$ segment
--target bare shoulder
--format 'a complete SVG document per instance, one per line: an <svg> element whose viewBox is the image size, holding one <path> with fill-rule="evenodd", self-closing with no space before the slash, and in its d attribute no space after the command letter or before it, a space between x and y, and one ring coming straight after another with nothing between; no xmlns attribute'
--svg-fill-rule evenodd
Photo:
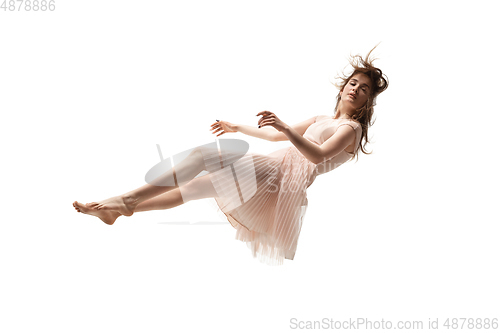
<svg viewBox="0 0 500 333"><path fill-rule="evenodd" d="M341 136L346 136L350 137L355 136L357 128L360 126L354 123L345 122L347 123L340 124L337 129L335 133L336 135ZM346 125L348 126L343 126Z"/></svg>
<svg viewBox="0 0 500 333"><path fill-rule="evenodd" d="M335 134L336 135L342 138L342 140L345 144L349 144L348 145L344 150L348 153L352 154L354 153L354 149L356 146L356 136L357 138L356 132L358 128L362 128L358 122L353 121L351 122L347 122L339 126ZM343 125L348 125L346 126L341 126Z"/></svg>
<svg viewBox="0 0 500 333"><path fill-rule="evenodd" d="M362 124L358 121L353 119L351 119L351 122L357 125L357 127L361 128L360 129L362 128Z"/></svg>

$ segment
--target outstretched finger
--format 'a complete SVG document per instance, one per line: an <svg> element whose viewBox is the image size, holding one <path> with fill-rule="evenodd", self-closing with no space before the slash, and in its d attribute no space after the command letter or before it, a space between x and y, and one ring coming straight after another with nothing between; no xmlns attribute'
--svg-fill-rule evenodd
<svg viewBox="0 0 500 333"><path fill-rule="evenodd" d="M214 125L209 129L213 131L214 130L220 130L222 128L220 124L216 124Z"/></svg>

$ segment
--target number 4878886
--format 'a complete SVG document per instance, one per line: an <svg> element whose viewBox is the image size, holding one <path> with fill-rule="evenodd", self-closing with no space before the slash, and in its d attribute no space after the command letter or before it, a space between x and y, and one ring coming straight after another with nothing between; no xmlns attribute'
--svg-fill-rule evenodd
<svg viewBox="0 0 500 333"><path fill-rule="evenodd" d="M55 11L55 0L3 0L2 5L1 3L0 9L7 11Z"/></svg>

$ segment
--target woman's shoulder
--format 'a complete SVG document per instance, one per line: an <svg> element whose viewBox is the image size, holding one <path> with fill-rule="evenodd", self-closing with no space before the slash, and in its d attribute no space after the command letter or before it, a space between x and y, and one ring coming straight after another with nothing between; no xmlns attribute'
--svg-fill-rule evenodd
<svg viewBox="0 0 500 333"><path fill-rule="evenodd" d="M357 128L360 128L361 130L362 126L361 124L358 120L352 119L350 119L349 121L357 126Z"/></svg>
<svg viewBox="0 0 500 333"><path fill-rule="evenodd" d="M361 123L357 120L353 119L337 118L330 117L332 118L332 119L337 121L341 123L350 124L355 126L353 127L361 127Z"/></svg>
<svg viewBox="0 0 500 333"><path fill-rule="evenodd" d="M361 129L361 124L358 120L352 119L345 119L344 118L345 122L355 125L356 127L360 127Z"/></svg>
<svg viewBox="0 0 500 333"><path fill-rule="evenodd" d="M337 123L337 128L338 128L343 125L346 125L352 128L356 134L356 137L360 137L362 134L362 126L360 122L356 120L352 119L338 119L339 123Z"/></svg>

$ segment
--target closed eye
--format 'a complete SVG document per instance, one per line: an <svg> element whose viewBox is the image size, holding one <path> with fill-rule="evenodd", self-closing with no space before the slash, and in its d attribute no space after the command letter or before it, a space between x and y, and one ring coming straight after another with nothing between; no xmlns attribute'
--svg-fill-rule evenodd
<svg viewBox="0 0 500 333"><path fill-rule="evenodd" d="M367 91L367 86L363 84L363 86L361 88L362 91L366 93ZM356 84L356 82L355 83L354 81L349 83L353 86L357 85Z"/></svg>

